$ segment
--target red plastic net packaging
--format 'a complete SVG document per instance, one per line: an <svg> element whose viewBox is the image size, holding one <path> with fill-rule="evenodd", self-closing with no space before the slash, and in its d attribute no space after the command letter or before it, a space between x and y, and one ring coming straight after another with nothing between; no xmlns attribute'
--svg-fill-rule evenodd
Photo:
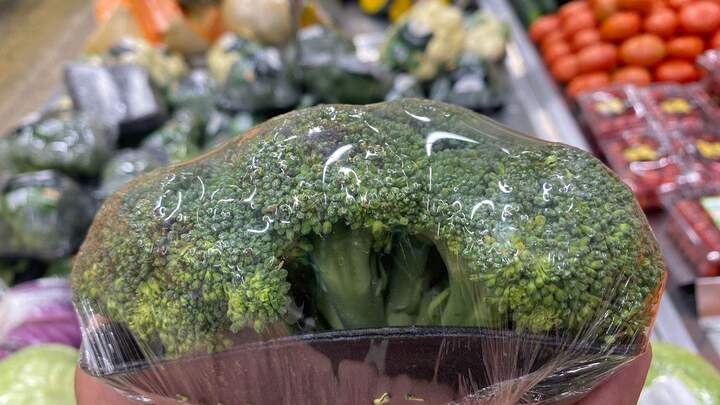
<svg viewBox="0 0 720 405"><path fill-rule="evenodd" d="M366 106L328 105L293 112L272 119L199 158L138 177L105 202L77 256L73 270L74 298L83 326L82 368L134 397L160 403L172 400L195 404L310 404L455 403L573 403L644 351L665 280L664 262L647 222L631 191L597 159L575 148L526 137L466 109L437 102L407 99Z"/></svg>

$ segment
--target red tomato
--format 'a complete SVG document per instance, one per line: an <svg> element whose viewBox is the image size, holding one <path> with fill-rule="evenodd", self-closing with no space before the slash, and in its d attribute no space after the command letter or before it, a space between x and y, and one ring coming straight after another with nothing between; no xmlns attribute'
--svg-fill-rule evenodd
<svg viewBox="0 0 720 405"><path fill-rule="evenodd" d="M547 50L543 52L543 57L547 65L551 66L558 57L566 55L571 53L571 48L567 43L563 42L558 42L553 45L547 48Z"/></svg>
<svg viewBox="0 0 720 405"><path fill-rule="evenodd" d="M657 11L666 9L670 9L669 5L667 4L665 0L654 0L653 4L650 11L651 13Z"/></svg>
<svg viewBox="0 0 720 405"><path fill-rule="evenodd" d="M574 0L564 4L558 9L558 13L561 18L565 18L573 15L579 12L590 11L589 5L586 1L580 0Z"/></svg>
<svg viewBox="0 0 720 405"><path fill-rule="evenodd" d="M720 30L713 35L709 43L710 48L715 49L720 49Z"/></svg>
<svg viewBox="0 0 720 405"><path fill-rule="evenodd" d="M657 35L663 38L668 38L677 30L678 20L676 14L670 9L665 8L654 11L645 19L644 26L645 32Z"/></svg>
<svg viewBox="0 0 720 405"><path fill-rule="evenodd" d="M603 72L597 72L593 73L588 73L577 76L570 81L566 89L567 92L570 97L576 97L582 92L603 87L609 83L609 77L607 73Z"/></svg>
<svg viewBox="0 0 720 405"><path fill-rule="evenodd" d="M572 46L576 51L601 41L600 32L593 28L589 28L577 32L573 37L572 42Z"/></svg>
<svg viewBox="0 0 720 405"><path fill-rule="evenodd" d="M628 11L626 12L619 12L606 19L601 25L600 32L603 39L611 41L620 41L636 34L640 31L641 23L641 18L637 13Z"/></svg>
<svg viewBox="0 0 720 405"><path fill-rule="evenodd" d="M543 39L541 43L541 50L544 52L550 47L557 43L561 42L565 42L565 37L564 33L560 30L554 31L546 35Z"/></svg>
<svg viewBox="0 0 720 405"><path fill-rule="evenodd" d="M575 14L569 17L562 19L562 28L567 37L567 38L571 38L576 33L581 30L595 27L596 23L594 15L591 11L583 11Z"/></svg>
<svg viewBox="0 0 720 405"><path fill-rule="evenodd" d="M616 47L614 45L606 43L598 43L585 48L580 51L577 56L578 62L578 68L580 73L584 73L602 71L608 71L614 68L618 59Z"/></svg>
<svg viewBox="0 0 720 405"><path fill-rule="evenodd" d="M648 69L638 66L626 66L615 71L612 76L612 82L616 83L631 84L642 86L650 84L652 80L652 77Z"/></svg>
<svg viewBox="0 0 720 405"><path fill-rule="evenodd" d="M541 42L544 37L551 32L559 29L560 25L560 18L553 14L544 16L543 16L535 20L530 27L529 32L531 39L536 43Z"/></svg>
<svg viewBox="0 0 720 405"><path fill-rule="evenodd" d="M695 0L667 0L670 7L671 7L676 10L680 9L687 4L688 4L694 1Z"/></svg>
<svg viewBox="0 0 720 405"><path fill-rule="evenodd" d="M685 30L690 33L699 33L701 34L713 32L720 27L720 5L710 1L704 0L693 2L682 7L680 11L680 23Z"/></svg>
<svg viewBox="0 0 720 405"><path fill-rule="evenodd" d="M700 74L696 67L691 63L685 60L669 60L659 64L655 71L655 79L658 81L667 81L684 83L699 80Z"/></svg>
<svg viewBox="0 0 720 405"><path fill-rule="evenodd" d="M631 38L625 41L620 48L620 57L626 64L631 65L644 66L646 67L654 65L662 60L666 54L666 48L662 39L655 35L651 34L643 34Z"/></svg>
<svg viewBox="0 0 720 405"><path fill-rule="evenodd" d="M618 4L620 9L625 10L630 10L644 13L650 11L653 4L653 0L618 0Z"/></svg>
<svg viewBox="0 0 720 405"><path fill-rule="evenodd" d="M552 63L551 72L554 78L560 82L564 83L570 80L578 74L578 61L576 55L569 54L557 58L553 64Z"/></svg>
<svg viewBox="0 0 720 405"><path fill-rule="evenodd" d="M613 14L618 10L618 0L591 0L591 7L594 13L596 18L601 21L607 18Z"/></svg>
<svg viewBox="0 0 720 405"><path fill-rule="evenodd" d="M672 57L693 60L704 51L705 45L703 39L697 36L681 36L672 39L667 42L667 54Z"/></svg>

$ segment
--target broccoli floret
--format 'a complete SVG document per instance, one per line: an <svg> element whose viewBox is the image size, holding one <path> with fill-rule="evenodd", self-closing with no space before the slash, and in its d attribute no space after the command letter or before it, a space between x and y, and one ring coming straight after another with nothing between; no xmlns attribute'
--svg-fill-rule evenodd
<svg viewBox="0 0 720 405"><path fill-rule="evenodd" d="M166 355L178 355L202 348L219 349L230 342L234 333L254 330L266 337L307 331L394 326L465 326L507 330L519 334L542 334L591 343L633 342L646 335L664 278L664 265L655 241L631 191L598 160L575 148L526 138L468 110L437 102L408 99L367 106L321 106L294 112L270 120L242 136L192 161L139 176L106 201L74 263L73 278L77 303L125 325L148 347L162 347Z"/></svg>

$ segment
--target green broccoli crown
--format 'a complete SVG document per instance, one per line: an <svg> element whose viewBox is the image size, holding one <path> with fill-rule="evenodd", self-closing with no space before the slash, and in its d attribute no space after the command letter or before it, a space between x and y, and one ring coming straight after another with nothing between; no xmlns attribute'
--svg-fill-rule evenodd
<svg viewBox="0 0 720 405"><path fill-rule="evenodd" d="M326 326L333 329L412 325L474 326L512 329L519 333L556 333L571 339L610 343L643 335L651 323L664 275L664 266L654 238L629 189L593 157L572 147L535 140L514 132L468 110L436 102L408 99L367 106L322 106L294 112L270 120L245 135L195 160L140 176L107 201L95 221L75 263L73 276L77 303L91 305L109 318L125 323L141 340L162 343L166 353L182 353L202 347L217 347L231 333L247 327L262 331L266 325L289 322L289 308L311 305L296 301L291 280L311 268L307 297ZM442 280L427 269L441 261L447 273Z"/></svg>

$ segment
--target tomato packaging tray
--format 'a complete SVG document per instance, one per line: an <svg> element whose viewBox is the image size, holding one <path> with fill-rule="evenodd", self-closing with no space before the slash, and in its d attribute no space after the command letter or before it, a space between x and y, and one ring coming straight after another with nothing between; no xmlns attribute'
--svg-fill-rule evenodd
<svg viewBox="0 0 720 405"><path fill-rule="evenodd" d="M720 275L720 183L708 183L665 194L662 199L670 216L667 230L669 234L675 241L688 260L692 263L695 273L701 277L710 277Z"/></svg>
<svg viewBox="0 0 720 405"><path fill-rule="evenodd" d="M677 141L663 134L659 134L648 126L626 130L620 133L617 138L600 142L600 146L606 156L608 163L613 169L632 189L643 208L655 208L659 206L658 191L673 188L685 173L684 163L681 154L677 153L681 148Z"/></svg>
<svg viewBox="0 0 720 405"><path fill-rule="evenodd" d="M699 179L706 181L720 181L720 131L714 128L710 125L706 125L702 130L697 130L693 129L685 131L676 131L673 135L682 142L684 152L691 169L699 175Z"/></svg>
<svg viewBox="0 0 720 405"><path fill-rule="evenodd" d="M643 107L634 100L632 86L622 85L614 85L595 91L585 93L580 96L578 102L583 115L595 138L600 139L615 137L625 129L644 126Z"/></svg>
<svg viewBox="0 0 720 405"><path fill-rule="evenodd" d="M718 112L720 111L720 50L709 50L702 55L698 60L699 65L705 70L704 83L705 88L710 97L712 107Z"/></svg>
<svg viewBox="0 0 720 405"><path fill-rule="evenodd" d="M709 81L702 83L698 83L687 86L687 91L698 103L704 110L705 114L706 124L710 124L720 122L720 83L716 83Z"/></svg>
<svg viewBox="0 0 720 405"><path fill-rule="evenodd" d="M697 97L693 91L684 86L669 84L651 86L638 90L639 99L646 107L651 119L655 120L664 127L670 129L693 130L702 130L706 123L712 120L708 117L709 107L705 101L701 97Z"/></svg>

